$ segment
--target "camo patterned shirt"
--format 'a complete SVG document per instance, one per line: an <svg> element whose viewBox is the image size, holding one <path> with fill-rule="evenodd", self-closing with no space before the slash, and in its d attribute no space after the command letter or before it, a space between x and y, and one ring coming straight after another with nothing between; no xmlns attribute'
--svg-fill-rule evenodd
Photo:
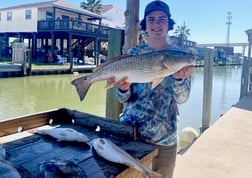
<svg viewBox="0 0 252 178"><path fill-rule="evenodd" d="M130 88L126 92L122 92L117 88L116 93L117 98L123 105L123 111L120 115L120 121L125 124L136 127L141 139L146 142L155 144L160 145L173 145L177 143L177 122L178 108L177 104L184 103L188 98L190 94L191 82L191 77L184 79L180 80L176 80L171 76L167 76L158 86L151 90L151 83L133 83ZM127 53L135 55L153 50L147 45L142 45L130 49Z"/></svg>

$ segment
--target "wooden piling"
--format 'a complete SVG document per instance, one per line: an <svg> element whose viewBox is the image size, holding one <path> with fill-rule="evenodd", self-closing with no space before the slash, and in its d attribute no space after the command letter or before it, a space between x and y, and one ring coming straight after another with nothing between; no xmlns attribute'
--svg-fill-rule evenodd
<svg viewBox="0 0 252 178"><path fill-rule="evenodd" d="M123 40L124 35L122 30L116 29L110 29L109 32L109 37L108 42L109 40L108 51L108 59L121 55ZM122 110L122 104L117 101L115 94L116 88L114 87L112 88L107 90L106 97L106 118L110 118L118 120L119 116Z"/></svg>
<svg viewBox="0 0 252 178"><path fill-rule="evenodd" d="M251 80L250 78L251 72L250 74L252 67L252 60L244 59L243 62L242 70L241 81L240 95L240 99L241 99L248 94L249 90L250 80Z"/></svg>
<svg viewBox="0 0 252 178"><path fill-rule="evenodd" d="M205 130L209 128L211 120L211 112L212 94L212 82L213 74L212 70L213 66L213 61L214 53L213 49L205 48L204 59L204 70L203 93L203 104L202 123L201 132L202 134Z"/></svg>

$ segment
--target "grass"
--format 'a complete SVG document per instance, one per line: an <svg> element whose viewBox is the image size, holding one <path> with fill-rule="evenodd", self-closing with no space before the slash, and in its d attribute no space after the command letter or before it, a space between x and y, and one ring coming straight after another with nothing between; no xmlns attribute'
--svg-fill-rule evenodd
<svg viewBox="0 0 252 178"><path fill-rule="evenodd" d="M60 68L58 69L70 68L70 64L68 63L63 64L51 63L36 62L32 62L32 69L51 69Z"/></svg>

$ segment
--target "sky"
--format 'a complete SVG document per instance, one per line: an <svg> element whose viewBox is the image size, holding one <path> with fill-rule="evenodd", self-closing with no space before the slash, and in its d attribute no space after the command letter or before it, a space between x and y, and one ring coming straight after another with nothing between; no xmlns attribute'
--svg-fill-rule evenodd
<svg viewBox="0 0 252 178"><path fill-rule="evenodd" d="M184 0L162 0L169 5L172 17L176 23L175 29L177 25L182 25L185 21L185 25L190 29L190 33L189 40L195 41L199 44L206 43L227 43L227 38L227 13L230 12L232 17L231 20L229 41L230 43L239 42L248 42L247 37L245 31L252 28L252 0L190 0L192 1ZM5 7L21 4L36 2L47 1L49 0L0 0L0 8ZM102 0L102 4L107 5L112 4L124 11L126 10L126 4L127 0ZM139 0L140 4L139 15L140 21L144 14L144 7L152 0ZM63 0L69 3L79 6L81 2L86 0ZM173 35L173 31L169 31L169 35Z"/></svg>

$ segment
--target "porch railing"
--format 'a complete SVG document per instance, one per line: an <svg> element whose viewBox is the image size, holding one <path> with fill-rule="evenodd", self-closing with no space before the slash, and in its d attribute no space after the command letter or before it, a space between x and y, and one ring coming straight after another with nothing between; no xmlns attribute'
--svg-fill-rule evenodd
<svg viewBox="0 0 252 178"><path fill-rule="evenodd" d="M95 37L103 37L107 38L108 36L109 27L107 27L99 25L81 21L77 20L40 20L42 21L38 21L38 32L53 31L74 31L88 34Z"/></svg>

